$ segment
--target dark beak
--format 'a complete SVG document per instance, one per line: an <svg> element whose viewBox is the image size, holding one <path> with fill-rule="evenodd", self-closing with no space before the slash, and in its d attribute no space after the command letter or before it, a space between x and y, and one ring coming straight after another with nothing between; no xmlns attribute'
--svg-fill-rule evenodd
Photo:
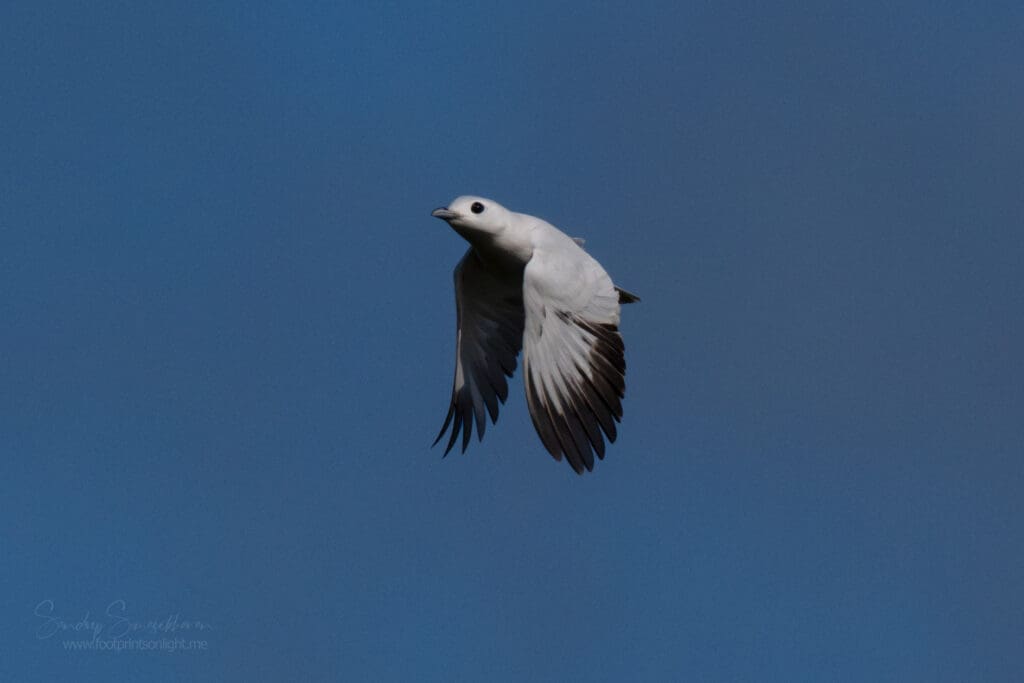
<svg viewBox="0 0 1024 683"><path fill-rule="evenodd" d="M444 207L433 210L431 214L434 217L447 221L457 217L459 215L455 212L451 211L445 207Z"/></svg>

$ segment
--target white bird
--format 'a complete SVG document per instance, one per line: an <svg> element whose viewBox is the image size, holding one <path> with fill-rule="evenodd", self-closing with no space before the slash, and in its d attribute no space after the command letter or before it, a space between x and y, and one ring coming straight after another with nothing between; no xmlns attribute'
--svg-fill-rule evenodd
<svg viewBox="0 0 1024 683"><path fill-rule="evenodd" d="M542 219L514 212L489 199L461 195L448 206L434 210L431 215L444 220L471 245L454 270L457 316L456 365L450 408L435 443L452 427L445 455L449 453L462 430L462 452L467 449L475 420L479 440L483 438L488 412L493 423L497 422L499 401L503 404L509 394L506 379L514 374L518 354L523 348L524 382L529 411L538 436L556 461L564 456L578 474L593 468L595 451L602 460L606 451L602 432L609 442L616 441L616 422L621 421L625 382L624 344L618 331L621 304L640 300L636 296L614 286L606 270L573 239Z"/></svg>

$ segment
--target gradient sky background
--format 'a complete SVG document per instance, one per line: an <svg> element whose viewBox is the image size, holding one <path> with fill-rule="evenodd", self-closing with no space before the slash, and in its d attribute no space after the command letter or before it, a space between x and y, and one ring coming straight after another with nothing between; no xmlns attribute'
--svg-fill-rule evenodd
<svg viewBox="0 0 1024 683"><path fill-rule="evenodd" d="M572 3L31 3L0 7L0 497L1 501L0 680L538 680L1024 681L1024 7L1020 2L966 3ZM518 374L499 423L464 458L429 449L449 399L455 338L451 271L466 245L429 211L462 193L482 194L580 235L618 283L644 297L622 317L629 369L621 437L593 473L580 478L546 454L529 421ZM39 602L72 624L122 599L133 623L169 618L208 623L206 652L65 652L61 640L88 640L81 632L42 638Z"/></svg>

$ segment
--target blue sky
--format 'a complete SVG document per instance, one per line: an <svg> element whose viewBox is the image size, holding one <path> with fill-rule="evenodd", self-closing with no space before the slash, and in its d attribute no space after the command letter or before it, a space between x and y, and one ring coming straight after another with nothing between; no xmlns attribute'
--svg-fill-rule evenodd
<svg viewBox="0 0 1024 683"><path fill-rule="evenodd" d="M1024 10L1019 3L773 3L759 8L743 3L80 3L9 2L0 9L0 497L4 502L0 596L1 680L547 680L1012 681L1024 679L1024 355L1024 135ZM644 297L622 317L629 372L621 436L594 472L581 478L547 455L530 424L518 375L500 420L464 457L428 449L448 407L455 336L451 271L466 245L429 211L464 193L482 194L580 235L618 284ZM93 623L107 640L132 623L136 639L203 639L205 651L70 651Z"/></svg>

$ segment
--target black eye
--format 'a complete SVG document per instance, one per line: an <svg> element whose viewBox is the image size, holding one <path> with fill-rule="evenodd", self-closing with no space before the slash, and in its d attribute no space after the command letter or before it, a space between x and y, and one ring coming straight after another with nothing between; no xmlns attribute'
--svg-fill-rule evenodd
<svg viewBox="0 0 1024 683"><path fill-rule="evenodd" d="M471 211L475 214L479 214L484 211L485 207L482 203L478 202L474 202L471 206Z"/></svg>

